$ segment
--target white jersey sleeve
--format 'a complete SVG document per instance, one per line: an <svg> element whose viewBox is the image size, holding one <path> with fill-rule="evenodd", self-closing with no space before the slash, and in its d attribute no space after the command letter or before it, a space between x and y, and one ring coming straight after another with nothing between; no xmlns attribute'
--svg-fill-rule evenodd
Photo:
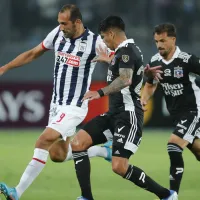
<svg viewBox="0 0 200 200"><path fill-rule="evenodd" d="M54 37L55 39L57 32L58 34L59 28L59 26L58 26L50 32L43 41L42 43L42 47L45 49L51 50L49 49L54 49L54 43L53 45Z"/></svg>
<svg viewBox="0 0 200 200"><path fill-rule="evenodd" d="M103 41L101 37L100 38L100 34L97 39L96 46L96 53L98 56L98 52L97 49L101 48L107 52L107 55L111 56L112 55L115 53L109 49Z"/></svg>

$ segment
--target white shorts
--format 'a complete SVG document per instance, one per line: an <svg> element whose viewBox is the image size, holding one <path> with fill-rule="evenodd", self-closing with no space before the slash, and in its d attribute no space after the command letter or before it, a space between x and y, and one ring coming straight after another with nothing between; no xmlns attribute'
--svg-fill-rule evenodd
<svg viewBox="0 0 200 200"><path fill-rule="evenodd" d="M62 105L51 104L49 114L49 120L48 125L47 127L51 128L59 132L66 141L67 136L68 137L73 136L76 132L76 127L83 121L87 114L88 110L88 108L83 108L71 105Z"/></svg>

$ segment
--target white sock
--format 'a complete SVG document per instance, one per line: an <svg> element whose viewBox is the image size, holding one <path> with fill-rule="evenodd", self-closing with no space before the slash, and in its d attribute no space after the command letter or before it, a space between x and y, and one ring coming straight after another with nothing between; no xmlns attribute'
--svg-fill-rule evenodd
<svg viewBox="0 0 200 200"><path fill-rule="evenodd" d="M19 184L16 187L17 194L20 199L21 196L25 191L32 183L40 173L44 167L46 163L49 153L47 150L39 149L40 148L35 148L33 158L26 168L22 176L21 177Z"/></svg>
<svg viewBox="0 0 200 200"><path fill-rule="evenodd" d="M107 156L107 151L105 147L97 146L93 146L88 149L88 154L89 158L96 157L101 157L106 158ZM64 162L70 160L74 159L73 158L71 145L69 143L69 147L67 156Z"/></svg>

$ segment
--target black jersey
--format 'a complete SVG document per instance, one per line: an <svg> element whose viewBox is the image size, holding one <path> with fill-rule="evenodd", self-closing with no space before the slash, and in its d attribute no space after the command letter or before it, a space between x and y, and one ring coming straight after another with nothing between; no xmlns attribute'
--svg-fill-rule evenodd
<svg viewBox="0 0 200 200"><path fill-rule="evenodd" d="M179 51L181 50L176 46L176 50L171 60L167 61L163 60L159 53L153 56L151 59L150 65L151 67L161 65L163 72L162 76L163 80L159 81L164 94L168 110L171 115L174 116L180 115L181 113L191 111L200 111L200 76L199 78L200 72L200 59L193 55L185 52ZM153 80L148 79L150 80L146 81L151 84Z"/></svg>
<svg viewBox="0 0 200 200"><path fill-rule="evenodd" d="M112 83L118 76L119 78L119 69L122 68L132 68L134 72L133 75L132 79L132 83L131 85L124 88L120 91L109 95L109 112L114 113L122 111L133 111L137 109L142 110L140 102L140 93L143 81L143 74L144 70L143 61L143 56L139 47L135 44L133 39L129 39L121 43L115 51L115 55L111 62L111 63L108 70L107 80L108 84Z"/></svg>

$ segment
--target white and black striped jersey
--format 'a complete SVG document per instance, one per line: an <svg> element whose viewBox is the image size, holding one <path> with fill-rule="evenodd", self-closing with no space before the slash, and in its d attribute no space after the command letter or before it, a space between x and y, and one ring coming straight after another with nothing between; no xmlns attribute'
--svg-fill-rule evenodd
<svg viewBox="0 0 200 200"><path fill-rule="evenodd" d="M128 39L121 43L115 51L115 55L111 62L111 63L108 70L107 80L108 84L112 83L118 76L119 78L119 69L122 68L132 68L134 72L133 71L132 83L131 85L124 88L119 92L114 93L109 95L109 111L110 113L114 113L122 111L133 111L137 108L142 111L140 101L140 93L143 81L143 74L144 70L143 61L143 56L139 47L135 44L133 39Z"/></svg>
<svg viewBox="0 0 200 200"><path fill-rule="evenodd" d="M52 103L59 105L64 105L87 106L87 101L81 102L84 95L88 90L90 86L91 82L91 78L96 62L91 62L97 54L96 49L100 46L105 46L100 36L95 34L86 28L85 32L78 38L74 39L65 38L63 33L58 26L47 35L42 44L43 48L48 49L54 50L55 54L54 77L54 86L52 98Z"/></svg>
<svg viewBox="0 0 200 200"><path fill-rule="evenodd" d="M191 111L197 111L200 115L200 76L199 78L200 72L200 59L194 55L182 51L176 46L176 50L171 60L167 61L163 59L159 53L158 53L152 57L150 62L150 66L157 66L161 65L163 72L162 76L163 80L160 80L160 84L166 100L167 107L171 115L174 116L178 115L181 113ZM147 82L152 84L154 81L149 79Z"/></svg>

